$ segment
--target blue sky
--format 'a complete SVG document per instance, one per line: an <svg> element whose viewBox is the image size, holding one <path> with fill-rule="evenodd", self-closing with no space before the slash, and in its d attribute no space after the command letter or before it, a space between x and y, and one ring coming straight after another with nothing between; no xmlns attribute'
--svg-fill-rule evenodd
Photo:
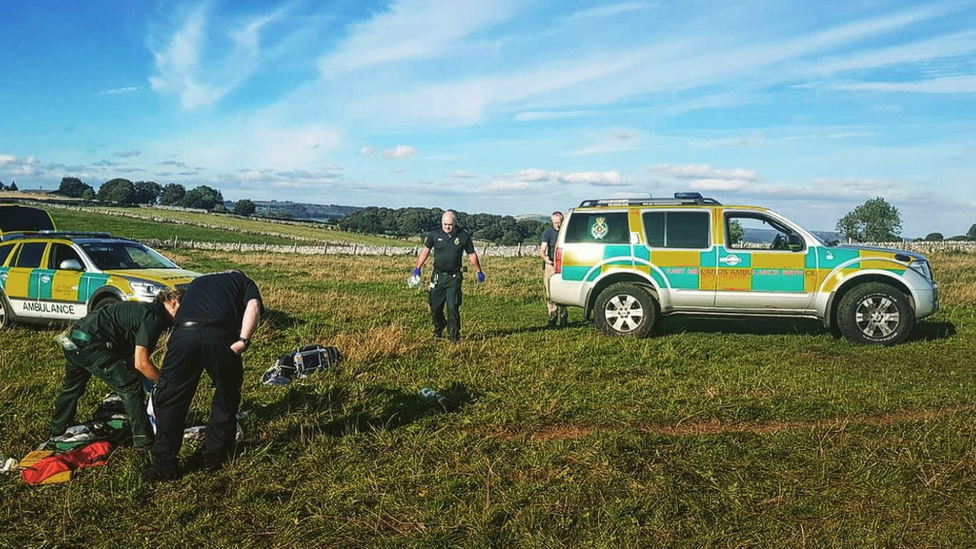
<svg viewBox="0 0 976 549"><path fill-rule="evenodd" d="M832 230L838 218L871 197L882 196L902 212L905 237L964 234L976 219L976 1L918 2L863 0L836 2L740 0L736 2L643 0L610 2L509 0L159 1L91 0L84 2L6 0L0 10L0 182L53 190L63 176L75 176L95 187L113 177L219 188L226 199L288 200L329 204L436 207L503 214L543 213L570 208L587 198L669 195L695 189L724 203L768 205L813 230Z"/></svg>

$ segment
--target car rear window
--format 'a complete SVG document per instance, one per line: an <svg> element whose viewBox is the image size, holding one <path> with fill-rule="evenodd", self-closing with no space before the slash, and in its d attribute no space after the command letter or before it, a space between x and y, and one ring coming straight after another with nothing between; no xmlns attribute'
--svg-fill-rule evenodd
<svg viewBox="0 0 976 549"><path fill-rule="evenodd" d="M701 249L709 247L709 213L702 211L655 211L643 213L643 218L648 246L655 248L683 248Z"/></svg>
<svg viewBox="0 0 976 549"><path fill-rule="evenodd" d="M570 217L566 230L565 243L630 244L629 226L626 212L574 212Z"/></svg>

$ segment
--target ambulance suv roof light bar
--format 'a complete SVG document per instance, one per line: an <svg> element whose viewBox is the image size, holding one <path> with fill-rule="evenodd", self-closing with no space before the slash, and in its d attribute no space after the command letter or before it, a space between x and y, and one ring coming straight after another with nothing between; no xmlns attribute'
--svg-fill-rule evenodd
<svg viewBox="0 0 976 549"><path fill-rule="evenodd" d="M597 200L585 200L580 203L580 208L587 207L610 206L639 206L662 205L686 205L690 204L701 205L721 205L719 202L711 198L703 197L699 192L676 192L673 199L637 198L603 199Z"/></svg>

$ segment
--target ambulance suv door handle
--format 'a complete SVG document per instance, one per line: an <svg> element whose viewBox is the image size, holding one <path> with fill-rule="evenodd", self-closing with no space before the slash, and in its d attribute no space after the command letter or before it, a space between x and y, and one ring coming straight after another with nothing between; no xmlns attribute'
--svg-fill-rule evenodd
<svg viewBox="0 0 976 549"><path fill-rule="evenodd" d="M728 256L722 257L719 261L730 266L734 266L740 263L742 260L741 258L735 255L730 255Z"/></svg>

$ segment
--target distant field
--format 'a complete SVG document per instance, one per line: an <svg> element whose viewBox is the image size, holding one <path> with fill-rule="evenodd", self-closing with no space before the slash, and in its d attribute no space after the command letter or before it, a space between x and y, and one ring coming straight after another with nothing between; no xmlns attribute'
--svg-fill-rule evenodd
<svg viewBox="0 0 976 549"><path fill-rule="evenodd" d="M405 288L413 259L384 257L248 255L173 250L174 259L188 268L205 272L239 266L257 280L269 310L245 359L243 453L215 476L193 470L177 482L152 487L138 479L146 457L123 447L106 467L84 470L67 485L28 488L14 476L0 476L0 547L593 547L973 547L976 525L976 255L941 254L930 257L942 293L943 311L921 322L909 342L895 347L858 347L832 337L818 323L795 321L702 321L666 318L650 340L604 338L573 309L570 329L546 331L538 262L534 258L485 260L486 284L466 282L462 314L465 340L455 348L432 339L424 291ZM0 453L21 456L42 441L61 379L62 362L51 341L57 330L15 327L0 334ZM312 341L338 346L348 360L301 383L275 388L260 385L260 375L281 354ZM435 388L463 404L459 412L447 414L416 396L421 387ZM189 422L204 422L212 390L204 380ZM87 420L106 388L94 381L78 414ZM191 457L199 447L186 446L183 457Z"/></svg>
<svg viewBox="0 0 976 549"><path fill-rule="evenodd" d="M260 220L242 219L233 217L154 209L98 208L107 212L120 213L148 218L141 219L88 211L82 211L52 207L49 210L59 229L72 230L98 230L137 239L173 239L236 243L247 243L284 244L315 242L324 243L372 244L387 246L415 246L417 243L308 226L274 223ZM175 221L171 223L151 220L152 217ZM213 228L208 226L218 226L227 228Z"/></svg>

